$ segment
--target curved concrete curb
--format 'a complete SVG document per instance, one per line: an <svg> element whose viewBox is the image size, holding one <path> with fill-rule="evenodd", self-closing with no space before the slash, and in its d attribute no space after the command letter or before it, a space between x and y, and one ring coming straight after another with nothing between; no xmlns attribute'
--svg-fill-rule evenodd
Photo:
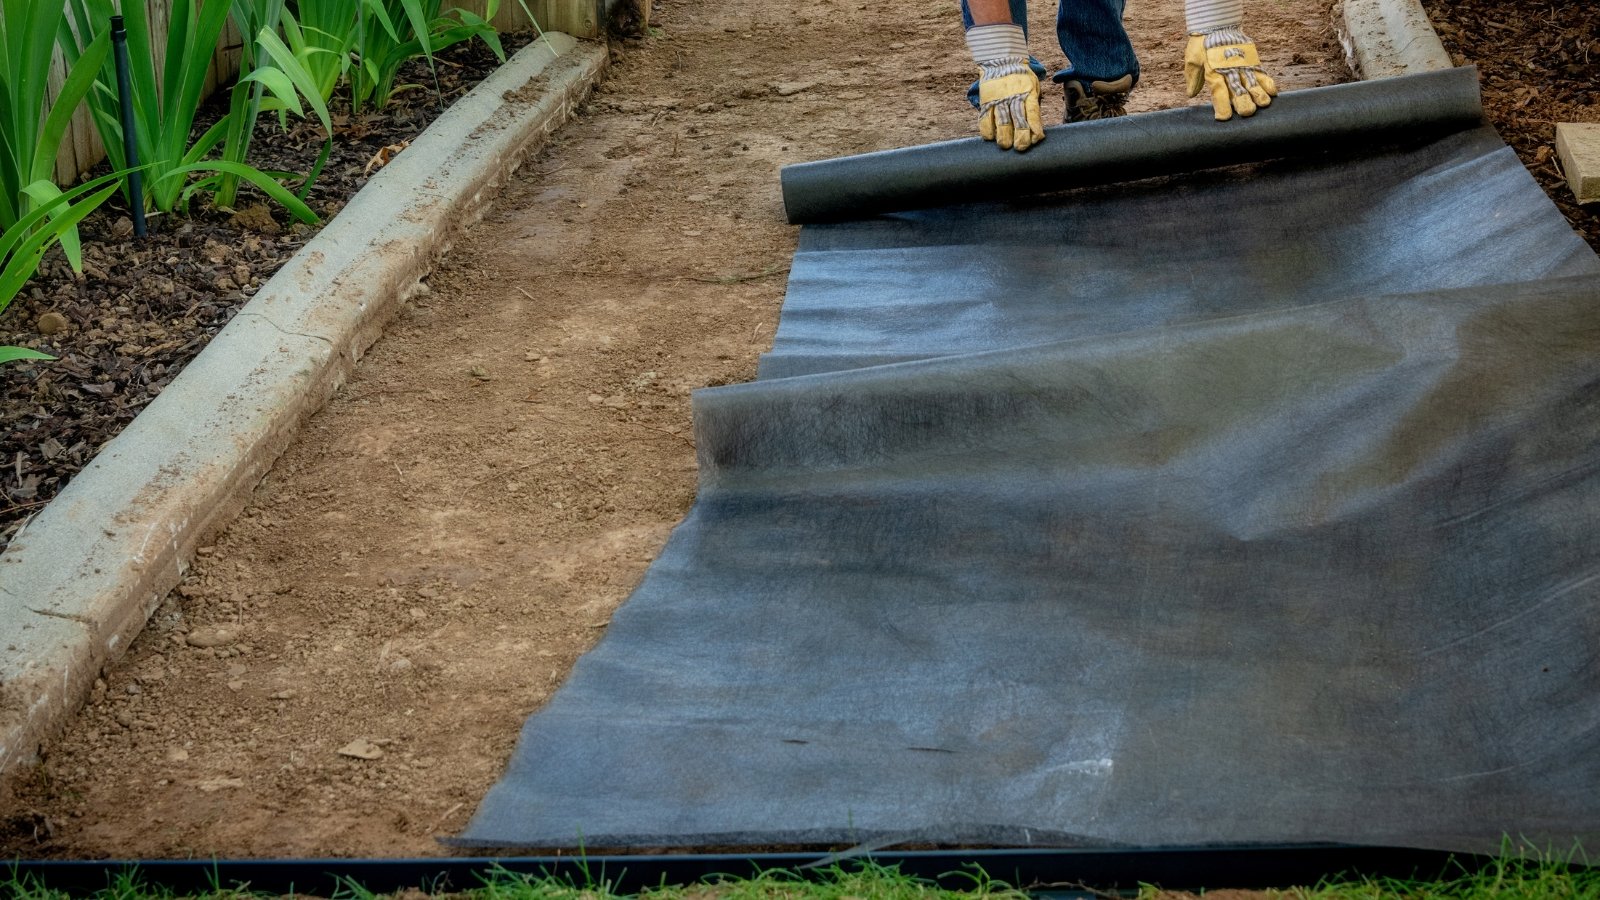
<svg viewBox="0 0 1600 900"><path fill-rule="evenodd" d="M1367 80L1452 68L1453 62L1443 46L1419 0L1343 0L1342 11L1336 13L1337 30L1348 62L1359 79Z"/></svg>
<svg viewBox="0 0 1600 900"><path fill-rule="evenodd" d="M0 779L37 757L38 749L78 709L101 670L124 651L162 597L178 583L197 544L231 520L303 422L345 380L362 354L460 228L481 215L493 190L566 119L601 75L610 57L604 47L553 33L524 49L452 107L364 187L333 220L274 276L197 358L0 553Z"/></svg>

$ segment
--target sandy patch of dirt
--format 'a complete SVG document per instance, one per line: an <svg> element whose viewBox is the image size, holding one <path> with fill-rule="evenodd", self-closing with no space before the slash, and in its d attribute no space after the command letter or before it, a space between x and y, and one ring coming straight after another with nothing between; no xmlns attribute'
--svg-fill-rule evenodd
<svg viewBox="0 0 1600 900"><path fill-rule="evenodd" d="M20 793L0 803L0 855L88 857L426 855L444 852L435 837L457 832L506 763L523 719L551 696L578 655L592 646L694 497L695 472L687 395L697 387L749 380L774 331L797 230L783 223L777 169L786 163L967 135L974 119L962 96L971 74L952 0L903 0L894 4L824 0L684 0L657 5L655 38L625 42L610 78L587 108L512 184L365 360L353 382L315 418L261 486L246 513L197 558L193 570ZM1261 0L1251 30L1287 89L1343 80L1324 0ZM1183 27L1179 0L1133 0L1128 23L1146 63L1134 111L1180 104ZM1035 0L1036 53L1044 51L1053 10ZM1060 120L1061 94L1049 93L1047 117Z"/></svg>

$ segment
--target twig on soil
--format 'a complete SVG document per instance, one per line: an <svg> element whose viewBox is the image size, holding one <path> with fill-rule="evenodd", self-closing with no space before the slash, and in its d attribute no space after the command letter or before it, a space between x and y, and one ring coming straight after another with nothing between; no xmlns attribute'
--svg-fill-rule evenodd
<svg viewBox="0 0 1600 900"><path fill-rule="evenodd" d="M8 503L8 506L5 508L7 512L46 505L50 500L40 500L27 503Z"/></svg>
<svg viewBox="0 0 1600 900"><path fill-rule="evenodd" d="M458 802L438 818L427 830L430 833L434 831L451 815L463 806L465 802Z"/></svg>

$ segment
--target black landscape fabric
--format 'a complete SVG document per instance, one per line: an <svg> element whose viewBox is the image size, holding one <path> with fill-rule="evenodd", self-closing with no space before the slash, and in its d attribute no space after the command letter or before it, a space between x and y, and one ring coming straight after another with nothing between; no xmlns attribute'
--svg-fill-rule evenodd
<svg viewBox="0 0 1600 900"><path fill-rule="evenodd" d="M1285 157L1238 167L1095 185L1038 196L873 216L803 229L779 332L755 382L696 393L699 499L602 640L525 728L506 777L488 794L459 844L506 847L734 846L892 842L1162 846L1326 841L1494 851L1505 837L1600 848L1600 263L1492 131L1451 111L1401 141L1318 140ZM1413 79L1338 88L1356 106L1416 94ZM1160 127L1137 115L1099 127L1134 143ZM1426 82L1441 97L1476 87L1465 69ZM1300 94L1287 94L1261 116L1291 116Z"/></svg>

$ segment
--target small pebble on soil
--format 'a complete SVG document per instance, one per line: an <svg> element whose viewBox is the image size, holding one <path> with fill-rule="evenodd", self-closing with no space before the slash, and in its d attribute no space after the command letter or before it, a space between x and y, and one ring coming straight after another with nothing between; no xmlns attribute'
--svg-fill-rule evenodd
<svg viewBox="0 0 1600 900"><path fill-rule="evenodd" d="M358 738L346 744L337 751L339 755L362 760L376 760L384 756L384 751L374 742L364 738Z"/></svg>

